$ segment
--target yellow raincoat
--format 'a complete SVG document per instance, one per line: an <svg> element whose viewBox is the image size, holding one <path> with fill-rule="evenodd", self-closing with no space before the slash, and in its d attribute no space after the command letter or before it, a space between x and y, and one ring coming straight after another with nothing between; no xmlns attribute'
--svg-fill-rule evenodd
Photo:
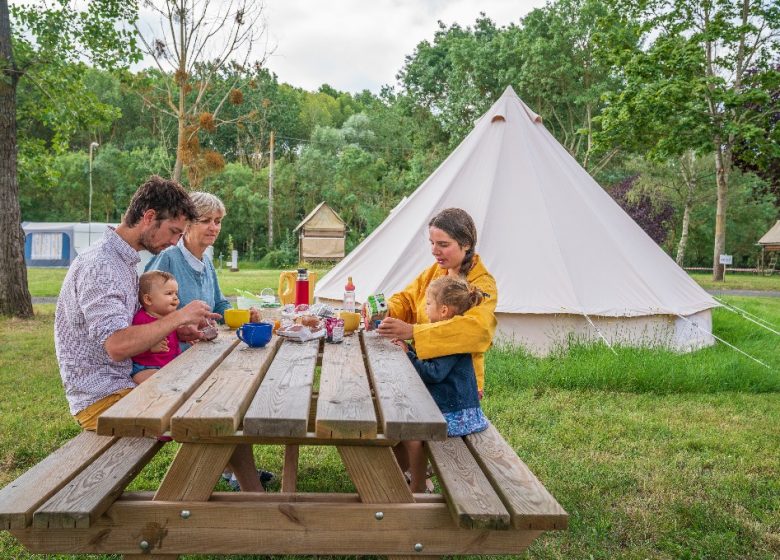
<svg viewBox="0 0 780 560"><path fill-rule="evenodd" d="M427 359L459 353L471 353L479 390L484 389L484 353L491 345L496 326L495 310L497 305L497 292L495 280L485 268L478 255L474 255L474 265L466 278L468 283L480 289L484 294L482 303L472 308L463 314L444 321L430 323L425 308L425 299L427 288L433 280L446 275L446 271L436 263L424 271L402 291L395 294L389 299L389 315L414 325L413 330L414 346L419 359Z"/></svg>

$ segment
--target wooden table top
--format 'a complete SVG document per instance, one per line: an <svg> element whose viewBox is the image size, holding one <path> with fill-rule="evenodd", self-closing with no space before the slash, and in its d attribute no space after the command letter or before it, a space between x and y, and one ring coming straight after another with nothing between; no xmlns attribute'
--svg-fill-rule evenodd
<svg viewBox="0 0 780 560"><path fill-rule="evenodd" d="M265 348L252 348L237 340L233 331L225 328L214 341L198 343L136 388L99 418L97 434L127 436L159 436L167 433L180 442L313 444L350 445L389 445L401 440L446 440L446 422L412 365L403 351L375 333L355 333L340 344L330 344L321 339L304 343L283 340L275 336Z"/></svg>

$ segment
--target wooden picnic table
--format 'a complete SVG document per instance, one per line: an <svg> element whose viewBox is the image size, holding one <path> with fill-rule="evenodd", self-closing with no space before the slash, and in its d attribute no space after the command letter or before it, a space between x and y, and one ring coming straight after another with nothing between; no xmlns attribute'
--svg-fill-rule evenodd
<svg viewBox="0 0 780 560"><path fill-rule="evenodd" d="M338 345L319 340L299 343L274 337L265 348L250 348L224 330L214 342L196 344L99 417L97 434L84 432L0 491L0 529L9 530L30 551L48 553L114 553L174 558L183 553L216 554L422 555L465 554L514 554L522 552L543 530L565 528L568 516L492 426L485 432L462 438L447 438L445 420L403 351L374 333L357 333ZM281 445L285 451L281 493L214 492L214 488L237 444ZM297 492L299 445L334 445L356 490L349 493ZM401 440L424 440L445 494L412 494L390 447ZM127 485L164 444L156 438L168 435L181 444L156 492L126 492Z"/></svg>

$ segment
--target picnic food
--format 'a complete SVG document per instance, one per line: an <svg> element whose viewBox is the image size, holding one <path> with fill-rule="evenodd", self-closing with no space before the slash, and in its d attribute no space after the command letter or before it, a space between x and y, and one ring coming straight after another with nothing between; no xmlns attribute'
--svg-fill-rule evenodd
<svg viewBox="0 0 780 560"><path fill-rule="evenodd" d="M342 319L329 317L325 319L326 337L326 341L333 343L341 343L344 338L344 322Z"/></svg>
<svg viewBox="0 0 780 560"><path fill-rule="evenodd" d="M218 330L216 326L212 321L206 327L201 330L201 332L203 335L204 339L208 341L213 340L218 336Z"/></svg>

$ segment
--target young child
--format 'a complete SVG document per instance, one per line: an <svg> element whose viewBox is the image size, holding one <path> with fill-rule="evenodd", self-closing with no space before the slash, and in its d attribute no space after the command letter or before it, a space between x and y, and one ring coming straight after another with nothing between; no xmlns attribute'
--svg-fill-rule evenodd
<svg viewBox="0 0 780 560"><path fill-rule="evenodd" d="M136 325L151 323L176 310L179 304L178 291L178 285L173 275L164 271L154 270L142 274L139 280L139 300L141 307L134 317L131 324ZM138 385L146 380L181 353L177 332L174 330L163 340L156 344L148 350L132 357L132 378Z"/></svg>
<svg viewBox="0 0 780 560"><path fill-rule="evenodd" d="M401 341L394 341L404 349L447 421L448 437L461 436L482 431L488 427L488 422L481 409L471 353L455 354L424 360L418 359L414 351ZM426 293L426 311L430 322L443 321L464 313L482 301L482 295L479 290L454 277L446 276L432 281ZM401 464L402 469L411 471L411 488L413 492L425 491L426 458L420 441L406 441L402 443L407 455L408 465ZM406 462L400 453L399 462Z"/></svg>

